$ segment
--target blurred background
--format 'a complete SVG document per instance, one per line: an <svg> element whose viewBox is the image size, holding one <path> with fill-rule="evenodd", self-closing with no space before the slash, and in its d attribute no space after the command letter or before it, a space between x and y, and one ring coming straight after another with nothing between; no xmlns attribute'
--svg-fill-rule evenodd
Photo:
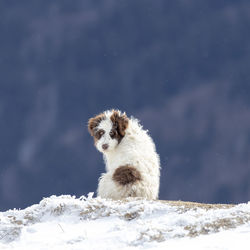
<svg viewBox="0 0 250 250"><path fill-rule="evenodd" d="M52 195L68 194L80 196L96 190L98 178L104 170L102 156L95 148L87 129L87 122L90 117L110 108L118 108L139 119L155 141L156 147L161 159L161 180L160 199L183 200L212 203L247 202L250 198L250 2L242 0L211 1L179 0L112 0L100 1L96 0L74 1L63 0L11 1L0 1L0 210L25 207L38 202L44 197Z"/></svg>

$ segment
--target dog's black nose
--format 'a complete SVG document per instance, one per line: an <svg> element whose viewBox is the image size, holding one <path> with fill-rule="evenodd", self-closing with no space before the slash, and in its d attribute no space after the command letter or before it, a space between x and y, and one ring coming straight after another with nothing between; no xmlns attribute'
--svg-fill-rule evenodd
<svg viewBox="0 0 250 250"><path fill-rule="evenodd" d="M103 144L102 147L104 150L107 150L109 146L107 145L109 144Z"/></svg>

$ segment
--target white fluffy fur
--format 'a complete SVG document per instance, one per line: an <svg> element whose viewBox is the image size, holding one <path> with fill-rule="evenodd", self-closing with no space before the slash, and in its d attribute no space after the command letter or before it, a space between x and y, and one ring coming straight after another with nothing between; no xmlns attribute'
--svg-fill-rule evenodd
<svg viewBox="0 0 250 250"><path fill-rule="evenodd" d="M154 143L152 139L135 118L130 118L128 126L125 135L119 144L118 144L117 140L112 140L109 134L112 124L110 117L112 115L112 111L103 112L107 118L99 124L98 128L102 128L105 132L105 134L96 144L97 149L103 153L104 159L106 166L106 172L100 177L97 191L99 196L105 198L120 199L132 196L135 197L143 197L147 199L157 199L159 191L160 165L159 155L156 152ZM136 182L132 184L122 185L119 184L112 179L113 174L116 169L121 166L127 165L127 164L131 165L137 169L141 173L142 180ZM104 143L109 144L109 150L105 151L100 146Z"/></svg>

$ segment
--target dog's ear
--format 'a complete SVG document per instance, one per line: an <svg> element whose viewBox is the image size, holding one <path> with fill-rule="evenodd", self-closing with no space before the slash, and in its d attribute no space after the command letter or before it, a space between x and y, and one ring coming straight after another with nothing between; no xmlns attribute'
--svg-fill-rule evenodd
<svg viewBox="0 0 250 250"><path fill-rule="evenodd" d="M110 118L114 126L117 130L118 134L123 137L125 136L125 130L126 130L128 126L129 120L125 113L121 114L119 111L113 110L113 113L111 117Z"/></svg>
<svg viewBox="0 0 250 250"><path fill-rule="evenodd" d="M94 129L98 126L101 121L105 119L105 118L104 114L100 114L94 117L89 119L88 124L88 130L92 137L94 134Z"/></svg>

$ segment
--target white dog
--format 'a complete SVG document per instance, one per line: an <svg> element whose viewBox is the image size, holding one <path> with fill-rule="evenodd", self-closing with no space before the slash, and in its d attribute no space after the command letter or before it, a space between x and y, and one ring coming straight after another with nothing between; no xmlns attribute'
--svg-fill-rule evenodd
<svg viewBox="0 0 250 250"><path fill-rule="evenodd" d="M90 133L94 138L96 148L103 153L104 159L106 166L106 172L100 177L97 191L99 196L103 198L120 199L128 197L143 197L147 199L157 199L159 191L160 165L159 155L156 153L155 146L152 139L139 123L137 119L127 117L125 113L122 113L118 110L109 110L90 119L89 118L88 127Z"/></svg>

